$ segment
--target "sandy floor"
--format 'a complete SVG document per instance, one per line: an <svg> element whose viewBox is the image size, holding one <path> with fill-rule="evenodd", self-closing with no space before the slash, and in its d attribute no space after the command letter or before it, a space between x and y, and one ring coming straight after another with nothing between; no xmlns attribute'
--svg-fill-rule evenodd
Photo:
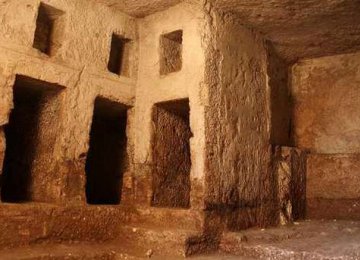
<svg viewBox="0 0 360 260"><path fill-rule="evenodd" d="M360 222L348 221L306 221L278 228L264 229L252 229L241 232L231 233L225 234L221 242L221 250L217 253L209 255L192 257L191 259L202 260L225 259L223 260L238 259L245 260L258 259L360 259ZM151 255L151 259L178 259L180 257L162 256L160 252L151 252L150 249L144 248L139 245L124 244L120 240L104 244L84 243L61 244L51 245L44 244L21 248L4 250L0 251L0 260L32 259L30 260L40 259L141 259L150 258L146 255Z"/></svg>
<svg viewBox="0 0 360 260"><path fill-rule="evenodd" d="M259 229L254 229L236 233L229 233L224 236L221 245L221 249L225 252L238 255L251 256L256 258L273 259L360 259L360 222L350 221L334 221L307 221L295 223L294 225L263 230Z"/></svg>

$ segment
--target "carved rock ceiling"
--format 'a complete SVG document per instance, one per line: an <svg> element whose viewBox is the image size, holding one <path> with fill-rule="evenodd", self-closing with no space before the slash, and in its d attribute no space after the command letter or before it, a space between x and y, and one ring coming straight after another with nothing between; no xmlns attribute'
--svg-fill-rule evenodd
<svg viewBox="0 0 360 260"><path fill-rule="evenodd" d="M244 25L257 31L262 33L265 37L273 43L274 47L281 56L289 62L293 62L300 58L307 58L331 55L356 51L360 50L360 0L212 0L215 7L231 12L237 13ZM97 0L127 13L132 16L141 17L163 10L182 1L180 0Z"/></svg>

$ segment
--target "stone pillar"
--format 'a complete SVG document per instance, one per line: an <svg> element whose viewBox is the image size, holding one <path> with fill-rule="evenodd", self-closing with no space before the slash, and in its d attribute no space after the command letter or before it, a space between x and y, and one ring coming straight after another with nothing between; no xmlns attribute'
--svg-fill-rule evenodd
<svg viewBox="0 0 360 260"><path fill-rule="evenodd" d="M86 184L85 175L85 163L86 157L81 155L79 159L73 160L69 160L62 162L58 163L56 170L61 178L62 182L61 187L62 191L60 201L68 203L81 203L81 204L86 202L85 193L85 182Z"/></svg>
<svg viewBox="0 0 360 260"><path fill-rule="evenodd" d="M306 199L306 153L300 149L289 147L283 147L277 146L275 154L275 175L277 179L278 189L279 215L279 221L281 225L284 225L290 223L295 220L300 219L305 217Z"/></svg>

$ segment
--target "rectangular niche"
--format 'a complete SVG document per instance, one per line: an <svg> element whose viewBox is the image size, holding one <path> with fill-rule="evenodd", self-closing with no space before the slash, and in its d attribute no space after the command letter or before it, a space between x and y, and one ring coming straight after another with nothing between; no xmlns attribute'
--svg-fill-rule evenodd
<svg viewBox="0 0 360 260"><path fill-rule="evenodd" d="M127 138L126 134L127 118L127 106L108 100L104 98L98 97L95 101L93 117L90 135L90 145L86 163L86 193L87 203L92 204L119 204L121 200L121 195L123 178L123 174L127 167Z"/></svg>
<svg viewBox="0 0 360 260"><path fill-rule="evenodd" d="M60 48L62 35L62 31L64 26L64 19L62 19L64 12L41 2L38 10L38 14L36 22L36 26L34 38L33 47L44 53L48 55L53 55L56 51L56 50Z"/></svg>
<svg viewBox="0 0 360 260"><path fill-rule="evenodd" d="M9 202L46 201L44 189L49 189L51 185L46 178L46 169L50 167L50 163L53 158L53 150L56 143L56 138L58 134L60 118L61 104L60 94L63 87L56 85L22 76L17 76L14 87L13 94L14 109L11 112L8 125L5 126L6 148L3 169L1 196L2 201Z"/></svg>
<svg viewBox="0 0 360 260"><path fill-rule="evenodd" d="M161 35L160 40L160 75L165 75L174 72L180 71L182 67L182 48L183 30L178 30L173 32Z"/></svg>
<svg viewBox="0 0 360 260"><path fill-rule="evenodd" d="M152 144L153 166L153 190L152 205L158 207L181 208L189 208L190 204L190 173L191 167L190 144L190 139L192 135L189 122L189 113L190 111L188 99L182 99L168 102L158 103L154 106L152 117L154 127L153 132Z"/></svg>
<svg viewBox="0 0 360 260"><path fill-rule="evenodd" d="M123 37L116 34L112 34L110 54L108 64L108 70L113 73L121 76L130 77L131 75L131 68L130 55L132 47L132 41L129 39Z"/></svg>

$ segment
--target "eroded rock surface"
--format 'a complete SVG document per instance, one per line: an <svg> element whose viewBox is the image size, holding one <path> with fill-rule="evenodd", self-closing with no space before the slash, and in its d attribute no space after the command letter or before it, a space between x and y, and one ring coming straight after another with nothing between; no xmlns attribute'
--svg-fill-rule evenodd
<svg viewBox="0 0 360 260"><path fill-rule="evenodd" d="M360 5L358 1L274 0L269 1L201 0L172 1L114 0L2 0L0 4L0 156L1 193L0 214L0 249L23 247L15 256L27 253L34 244L38 253L33 259L51 257L43 247L51 245L58 260L67 252L75 252L74 259L99 258L110 259L147 256L168 258L211 253L219 249L246 257L287 259L293 257L358 257L359 187L359 87ZM276 226L280 223L285 226L266 233L271 238L262 237L262 231L243 231L250 228ZM302 222L299 227L290 225L295 220L308 218L327 219L323 222ZM339 224L331 222L334 218L348 220ZM2 253L11 258L11 251L0 251L0 259ZM334 246L334 250L325 253L325 246ZM85 254L78 254L81 248L90 250Z"/></svg>

